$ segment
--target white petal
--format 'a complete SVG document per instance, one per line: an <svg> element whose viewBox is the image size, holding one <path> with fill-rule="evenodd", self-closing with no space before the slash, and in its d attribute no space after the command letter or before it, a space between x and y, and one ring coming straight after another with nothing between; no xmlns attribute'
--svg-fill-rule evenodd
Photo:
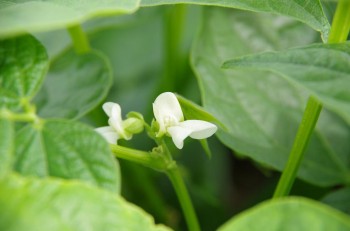
<svg viewBox="0 0 350 231"><path fill-rule="evenodd" d="M160 130L164 130L169 120L174 120L175 124L183 120L184 119L180 104L179 103L174 93L169 92L165 92L165 93L160 94L155 100L153 104L153 111L156 119L160 126Z"/></svg>
<svg viewBox="0 0 350 231"><path fill-rule="evenodd" d="M180 123L179 122L179 126L187 129L191 131L190 137L196 139L204 139L209 137L213 135L217 130L217 126L211 123L205 121L199 120L187 120Z"/></svg>
<svg viewBox="0 0 350 231"><path fill-rule="evenodd" d="M108 102L104 103L102 107L105 112L108 116L108 117L112 117L112 109L114 108L115 113L121 117L121 109L119 105L120 104L118 104L111 102Z"/></svg>
<svg viewBox="0 0 350 231"><path fill-rule="evenodd" d="M95 131L96 131L102 135L107 141L108 142L112 144L116 144L118 139L119 138L117 133L114 129L109 126L104 127L96 128Z"/></svg>
<svg viewBox="0 0 350 231"><path fill-rule="evenodd" d="M172 126L167 129L167 131L172 138L172 139L174 143L177 148L182 149L183 147L185 138L186 138L190 135L192 131L188 129L178 126Z"/></svg>

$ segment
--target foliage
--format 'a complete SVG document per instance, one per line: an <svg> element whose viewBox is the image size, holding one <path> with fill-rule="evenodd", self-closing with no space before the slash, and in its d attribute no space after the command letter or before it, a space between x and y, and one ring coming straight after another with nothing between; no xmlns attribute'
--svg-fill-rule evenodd
<svg viewBox="0 0 350 231"><path fill-rule="evenodd" d="M25 230L216 230L350 230L349 203L350 166L350 97L348 88L350 80L350 44L346 40L350 27L350 3L346 0L330 1L218 0L162 0L0 1L0 230L20 231ZM298 197L289 196L289 190L281 189L271 199L280 173L291 178L281 178L278 184L289 185ZM305 107L313 98L317 108L324 107L319 118L316 109ZM97 132L96 127L102 127L108 142ZM296 160L296 149L300 150L300 159ZM218 139L207 138L215 132ZM315 128L309 125L317 121Z"/></svg>

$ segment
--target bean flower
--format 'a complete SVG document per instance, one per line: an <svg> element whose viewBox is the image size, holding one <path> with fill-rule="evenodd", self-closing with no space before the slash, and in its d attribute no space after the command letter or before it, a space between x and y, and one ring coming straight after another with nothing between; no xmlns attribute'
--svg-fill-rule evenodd
<svg viewBox="0 0 350 231"><path fill-rule="evenodd" d="M118 139L122 139L129 140L131 139L133 134L141 132L143 128L143 122L136 118L129 118L123 121L122 119L120 106L116 103L108 102L103 104L103 109L109 118L108 121L109 126L101 127L94 130L100 133L110 144L116 144Z"/></svg>
<svg viewBox="0 0 350 231"><path fill-rule="evenodd" d="M174 143L177 148L182 149L184 144L184 141L188 136L195 139L204 139L209 137L213 135L217 130L217 126L211 123L205 121L199 120L184 120L183 113L179 102L174 94L170 92L166 92L159 95L155 100L153 104L153 110L156 121L159 125L159 130L157 133L157 137L161 137L167 135L171 137Z"/></svg>

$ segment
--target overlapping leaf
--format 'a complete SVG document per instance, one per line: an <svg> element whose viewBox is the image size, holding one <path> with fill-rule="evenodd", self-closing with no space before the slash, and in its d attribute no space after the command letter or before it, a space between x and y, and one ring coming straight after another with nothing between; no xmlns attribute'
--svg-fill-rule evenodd
<svg viewBox="0 0 350 231"><path fill-rule="evenodd" d="M141 0L141 6L152 6L166 4L181 4L186 3L190 4L207 5L227 7L260 12L269 12L292 17L298 20L307 24L316 30L321 32L325 41L327 38L330 27L327 19L322 9L321 4L319 0L308 0L310 1L296 0L283 1L273 0L229 0L231 1L223 0Z"/></svg>
<svg viewBox="0 0 350 231"><path fill-rule="evenodd" d="M277 75L267 72L252 70L225 70L221 68L222 63L229 58L269 50L277 50L292 46L311 43L315 38L313 33L299 23L282 18L270 17L266 15L250 14L217 9L207 9L204 15L204 23L193 50L192 62L199 79L205 108L223 123L228 130L218 132L220 140L238 153L275 168L282 170L284 167L301 119L307 97L306 92ZM348 158L350 148L348 140L350 132L349 126L340 118L335 115L324 110L321 115L316 131L312 138L298 175L306 180L319 185L331 185L349 182Z"/></svg>
<svg viewBox="0 0 350 231"><path fill-rule="evenodd" d="M281 74L290 80L298 83L320 98L326 107L341 115L350 125L350 93L349 89L350 77L350 43L343 43L341 44L319 44L293 49L277 52L270 52L249 56L238 58L228 61L223 65L227 68L242 68L270 70Z"/></svg>
<svg viewBox="0 0 350 231"><path fill-rule="evenodd" d="M77 182L66 182L61 180L47 179L42 180L31 178L24 178L14 175L0 182L0 212L1 216L0 223L0 230L14 231L25 230L29 231L46 230L58 231L67 230L77 231L94 230L120 230L137 231L139 230L152 231L171 230L163 226L154 224L154 220L146 213L139 208L127 202L118 195L87 185Z"/></svg>
<svg viewBox="0 0 350 231"><path fill-rule="evenodd" d="M22 34L28 32L28 31L33 32L51 30L60 28L64 28L71 25L78 24L92 17L100 15L122 14L131 13L137 9L139 4L139 0L102 0L98 1L88 0L67 0L63 1L59 0L42 1L36 0L26 0L22 1L10 0L0 0L0 37L5 37Z"/></svg>
<svg viewBox="0 0 350 231"><path fill-rule="evenodd" d="M27 35L17 38L4 40L0 41L0 107L7 107L13 109L18 107L22 99L31 99L38 90L48 69L48 58L45 49L34 37Z"/></svg>
<svg viewBox="0 0 350 231"><path fill-rule="evenodd" d="M338 231L345 231L350 229L350 217L318 202L303 198L292 198L281 199L265 202L242 213L228 222L218 229L220 231L258 231L262 230L277 231L281 230L286 231L292 231L296 230L301 231L317 230Z"/></svg>
<svg viewBox="0 0 350 231"><path fill-rule="evenodd" d="M75 54L72 50L70 50L54 60L51 65L50 70L42 88L35 99L35 102L38 107L38 112L40 116L45 117L68 118L78 118L97 106L106 96L112 81L112 72L107 59L102 54L95 52L90 52L86 54L80 55Z"/></svg>
<svg viewBox="0 0 350 231"><path fill-rule="evenodd" d="M20 173L27 176L33 175L43 177L52 176L70 179L78 179L114 191L120 191L120 180L119 171L116 160L114 159L106 142L95 132L88 127L80 123L61 120L50 120L37 124L29 125L21 130L16 137L16 153L14 169Z"/></svg>
<svg viewBox="0 0 350 231"><path fill-rule="evenodd" d="M338 190L336 190L326 195L321 201L341 211L350 215L350 187L346 187Z"/></svg>

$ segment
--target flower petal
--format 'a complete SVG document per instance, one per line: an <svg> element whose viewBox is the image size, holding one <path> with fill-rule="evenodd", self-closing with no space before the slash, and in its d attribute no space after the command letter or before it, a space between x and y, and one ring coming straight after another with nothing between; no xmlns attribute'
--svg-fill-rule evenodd
<svg viewBox="0 0 350 231"><path fill-rule="evenodd" d="M175 125L179 122L183 121L184 119L180 104L179 103L174 93L169 92L165 92L165 93L160 94L155 100L153 104L153 110L156 121L158 122L160 127L160 131L158 131L162 134L166 132L166 127L170 126Z"/></svg>
<svg viewBox="0 0 350 231"><path fill-rule="evenodd" d="M204 139L209 137L213 135L217 130L217 126L211 123L205 121L199 120L187 120L180 123L179 122L179 126L186 129L191 131L190 136L191 138L198 139Z"/></svg>
<svg viewBox="0 0 350 231"><path fill-rule="evenodd" d="M112 108L116 106L120 108L121 107L117 104L112 102L108 102L104 103L102 107L104 111L107 115L109 117L111 117L111 114Z"/></svg>
<svg viewBox="0 0 350 231"><path fill-rule="evenodd" d="M96 128L95 131L99 133L106 139L108 143L115 144L116 144L119 137L117 133L114 129L109 126L105 126L105 127Z"/></svg>
<svg viewBox="0 0 350 231"><path fill-rule="evenodd" d="M172 126L167 129L167 131L172 138L172 139L174 143L177 148L182 149L183 147L185 138L186 138L190 135L192 131L186 128L178 126Z"/></svg>

